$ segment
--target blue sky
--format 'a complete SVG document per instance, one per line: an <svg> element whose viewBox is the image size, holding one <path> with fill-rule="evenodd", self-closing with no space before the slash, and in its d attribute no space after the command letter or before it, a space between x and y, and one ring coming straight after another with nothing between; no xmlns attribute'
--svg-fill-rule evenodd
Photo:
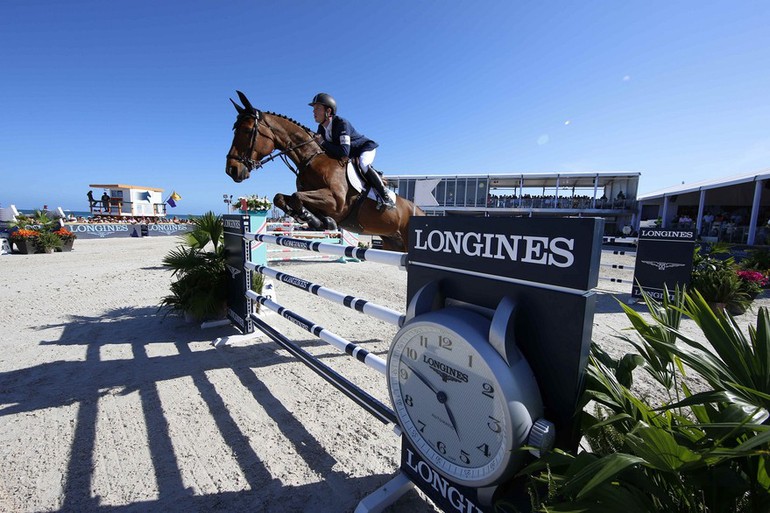
<svg viewBox="0 0 770 513"><path fill-rule="evenodd" d="M222 193L269 195L294 191L293 174L278 160L237 185L223 172L235 113L228 99L243 90L257 108L278 112L314 127L309 100L320 90L336 96L340 114L380 145L374 165L387 174L500 173L579 171L641 171L641 194L675 184L770 169L770 2L683 2L359 1L330 2L288 1L2 0L0 12L0 204L36 209L45 204L83 211L89 183L123 183L175 189L183 198L174 213L223 212Z"/></svg>

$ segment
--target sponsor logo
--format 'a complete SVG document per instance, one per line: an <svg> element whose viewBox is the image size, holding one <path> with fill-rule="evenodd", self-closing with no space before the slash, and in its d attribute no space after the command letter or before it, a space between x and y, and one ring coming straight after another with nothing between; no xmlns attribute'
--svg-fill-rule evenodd
<svg viewBox="0 0 770 513"><path fill-rule="evenodd" d="M164 223L165 224L147 224L149 231L171 232L182 231L190 231L192 228L185 225L181 225Z"/></svg>
<svg viewBox="0 0 770 513"><path fill-rule="evenodd" d="M241 228L242 224L240 219L224 219L223 224L224 228L232 228L238 230L242 229Z"/></svg>
<svg viewBox="0 0 770 513"><path fill-rule="evenodd" d="M312 325L307 324L303 322L299 319L294 317L288 312L284 312L282 315L283 317L301 328L306 331L312 331Z"/></svg>
<svg viewBox="0 0 770 513"><path fill-rule="evenodd" d="M284 239L284 240L280 241L280 245L287 247L295 248L300 249L309 249L309 243L307 242Z"/></svg>
<svg viewBox="0 0 770 513"><path fill-rule="evenodd" d="M235 321L238 326L244 327L246 323L245 323L244 319L233 310L232 309L228 309L228 316L230 319Z"/></svg>
<svg viewBox="0 0 770 513"><path fill-rule="evenodd" d="M657 261L641 261L644 263L652 266L656 268L661 271L665 271L666 269L680 267L685 266L685 264L683 263L659 262Z"/></svg>
<svg viewBox="0 0 770 513"><path fill-rule="evenodd" d="M129 225L123 224L72 224L65 227L74 233L91 234L103 238L116 233L125 232L129 232Z"/></svg>
<svg viewBox="0 0 770 513"><path fill-rule="evenodd" d="M281 281L285 283L293 285L297 287L305 290L309 290L309 289L312 284L311 282L298 278L291 276L287 276L285 275L281 277Z"/></svg>
<svg viewBox="0 0 770 513"><path fill-rule="evenodd" d="M549 237L471 232L431 230L428 234L419 229L415 231L416 236L415 249L429 251L435 253L446 253L498 260L519 261L523 263L552 266L563 268L573 266L575 240L563 237Z"/></svg>
<svg viewBox="0 0 770 513"><path fill-rule="evenodd" d="M664 297L664 292L661 290L657 290L645 288L644 293L654 299L658 300L662 300ZM634 286L632 290L632 295L635 297L642 297L642 289ZM669 300L674 300L674 293L669 293Z"/></svg>
<svg viewBox="0 0 770 513"><path fill-rule="evenodd" d="M425 462L418 457L407 447L406 454L405 463L411 471L410 474L420 479L425 485L424 489L427 493L427 488L431 488L443 498L456 511L462 513L482 513L482 510L472 502L471 498L467 496L456 487L453 483L442 476L434 470Z"/></svg>
<svg viewBox="0 0 770 513"><path fill-rule="evenodd" d="M459 382L468 382L468 375L459 370L452 367L445 363L423 354L423 361L429 365L431 369L439 375L444 382L450 381Z"/></svg>
<svg viewBox="0 0 770 513"><path fill-rule="evenodd" d="M231 274L231 275L234 280L236 276L241 273L241 270L235 267L228 264L227 263L227 268Z"/></svg>
<svg viewBox="0 0 770 513"><path fill-rule="evenodd" d="M679 238L693 238L695 232L689 231L660 230L641 230L641 237L656 237Z"/></svg>

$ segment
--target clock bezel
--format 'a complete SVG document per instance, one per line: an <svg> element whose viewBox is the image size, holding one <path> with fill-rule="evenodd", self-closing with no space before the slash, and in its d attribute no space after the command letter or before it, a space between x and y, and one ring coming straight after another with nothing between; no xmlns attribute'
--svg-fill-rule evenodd
<svg viewBox="0 0 770 513"><path fill-rule="evenodd" d="M448 307L443 309L418 315L402 327L394 338L387 358L387 373L388 391L402 430L412 445L431 466L443 476L460 484L475 487L494 485L506 479L512 472L513 451L525 443L527 433L514 434L514 424L521 425L520 421L513 423L512 403L520 403L522 399L515 394L522 388L507 363L488 341L491 320L470 310L457 307ZM502 432L503 441L496 456L480 467L465 467L445 458L421 437L401 398L401 385L398 374L398 364L408 342L421 330L428 330L454 339L470 346L480 357L491 372L492 385L500 392L500 397L494 400L501 401L505 420ZM453 405L457 410L454 415L462 415L462 405ZM479 474L484 468L494 464L493 468ZM529 418L529 427L534 419ZM522 412L519 406L516 411Z"/></svg>

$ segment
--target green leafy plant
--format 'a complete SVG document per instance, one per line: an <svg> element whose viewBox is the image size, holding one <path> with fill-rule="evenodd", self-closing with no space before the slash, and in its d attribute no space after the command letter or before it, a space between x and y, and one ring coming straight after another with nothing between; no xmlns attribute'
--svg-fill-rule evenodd
<svg viewBox="0 0 770 513"><path fill-rule="evenodd" d="M226 271L223 241L224 231L222 218L210 211L203 215L192 219L195 228L181 236L184 243L169 252L163 259L163 266L172 270L172 276L177 279L171 285L171 294L162 298L160 308L187 313L198 321L222 317L226 311Z"/></svg>
<svg viewBox="0 0 770 513"><path fill-rule="evenodd" d="M530 476L533 510L553 512L686 512L713 513L720 512L757 513L770 511L770 427L768 421L770 406L770 316L765 308L759 308L756 326L750 326L747 337L729 314L713 310L698 291L686 295L677 290L669 303L667 290L662 304L644 295L651 322L627 305L620 303L632 326L632 335L619 335L637 350L616 360L593 344L587 372L586 390L579 407L583 432L591 447L575 455L556 450L524 469L520 475ZM645 372L653 383L656 400L634 393L634 379L637 372ZM697 340L679 330L682 316L692 318L706 341Z"/></svg>
<svg viewBox="0 0 770 513"><path fill-rule="evenodd" d="M691 279L691 288L697 290L714 309L727 309L736 313L741 313L746 310L753 300L751 292L751 286L746 284L737 273L738 269L732 256L728 256L728 251L724 246L714 245L709 253L703 254L699 247L694 251L693 268Z"/></svg>
<svg viewBox="0 0 770 513"><path fill-rule="evenodd" d="M748 257L740 262L740 268L747 270L755 270L765 272L770 268L770 250L766 249L755 249L753 250L749 250Z"/></svg>
<svg viewBox="0 0 770 513"><path fill-rule="evenodd" d="M34 243L38 251L49 253L57 249L62 248L63 242L60 236L54 232L48 231L41 231L34 240Z"/></svg>
<svg viewBox="0 0 770 513"><path fill-rule="evenodd" d="M22 229L33 229L39 231L54 231L59 227L56 219L48 215L45 211L39 210L35 210L33 215L19 214L14 221L10 222L9 225L12 228L16 227Z"/></svg>

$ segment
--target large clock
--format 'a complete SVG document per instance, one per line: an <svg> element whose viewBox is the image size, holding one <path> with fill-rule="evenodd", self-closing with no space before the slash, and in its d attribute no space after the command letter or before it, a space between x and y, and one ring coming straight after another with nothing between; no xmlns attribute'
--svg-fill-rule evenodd
<svg viewBox="0 0 770 513"><path fill-rule="evenodd" d="M416 450L441 474L459 484L474 487L494 486L507 478L521 465L526 455L521 446L541 441L529 439L533 427L543 414L543 407L536 381L528 364L516 347L512 339L514 303L505 299L496 313L485 315L456 305L419 314L410 306L413 316L396 334L388 355L387 368L388 389L402 430ZM548 438L553 436L552 426L542 422L534 430Z"/></svg>

